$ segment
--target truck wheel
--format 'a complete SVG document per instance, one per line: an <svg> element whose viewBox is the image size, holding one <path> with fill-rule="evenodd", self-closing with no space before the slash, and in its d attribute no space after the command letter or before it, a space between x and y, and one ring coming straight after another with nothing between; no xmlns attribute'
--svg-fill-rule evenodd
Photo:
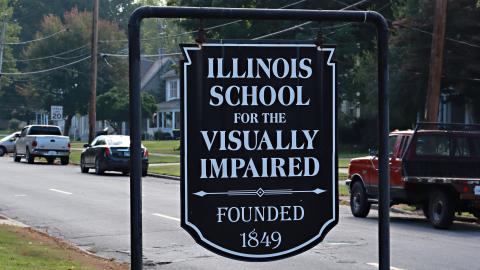
<svg viewBox="0 0 480 270"><path fill-rule="evenodd" d="M5 148L4 147L0 147L0 158L2 156L7 152Z"/></svg>
<svg viewBox="0 0 480 270"><path fill-rule="evenodd" d="M80 165L81 169L82 174L83 173L87 173L89 172L89 168L85 167L84 155L83 157L82 155L81 160L81 167Z"/></svg>
<svg viewBox="0 0 480 270"><path fill-rule="evenodd" d="M21 160L21 156L20 158L17 154L17 151L15 147L14 150L13 156L14 162L20 162Z"/></svg>
<svg viewBox="0 0 480 270"><path fill-rule="evenodd" d="M368 214L370 210L371 205L372 204L367 201L367 196L366 191L362 183L360 182L356 182L353 186L350 201L351 210L352 214L356 217L366 217Z"/></svg>
<svg viewBox="0 0 480 270"><path fill-rule="evenodd" d="M100 175L102 175L104 172L103 168L101 167L99 159L97 158L95 162L95 174Z"/></svg>
<svg viewBox="0 0 480 270"><path fill-rule="evenodd" d="M148 169L142 169L142 177L146 177L148 173Z"/></svg>
<svg viewBox="0 0 480 270"><path fill-rule="evenodd" d="M429 213L429 202L427 201L428 202L424 202L423 205L422 209L423 211L424 216L425 216L428 220L430 216Z"/></svg>
<svg viewBox="0 0 480 270"><path fill-rule="evenodd" d="M34 156L31 155L29 150L30 149L26 148L26 159L27 163L32 164L34 163Z"/></svg>
<svg viewBox="0 0 480 270"><path fill-rule="evenodd" d="M68 165L69 163L69 157L68 156L66 157L61 157L61 165Z"/></svg>
<svg viewBox="0 0 480 270"><path fill-rule="evenodd" d="M129 175L130 173L130 171L128 170L123 170L122 173L124 175Z"/></svg>
<svg viewBox="0 0 480 270"><path fill-rule="evenodd" d="M430 200L429 209L429 213L430 221L434 228L439 229L448 229L452 224L454 219L455 213L455 201L453 197L449 192L442 190L436 190L432 195Z"/></svg>
<svg viewBox="0 0 480 270"><path fill-rule="evenodd" d="M53 164L55 160L56 159L52 157L48 157L46 158L47 160L48 165L49 164Z"/></svg>

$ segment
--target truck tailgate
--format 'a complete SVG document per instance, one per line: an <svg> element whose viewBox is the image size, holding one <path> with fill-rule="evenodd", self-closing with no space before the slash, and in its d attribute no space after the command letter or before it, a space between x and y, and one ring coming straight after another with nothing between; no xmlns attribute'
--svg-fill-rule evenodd
<svg viewBox="0 0 480 270"><path fill-rule="evenodd" d="M40 135L36 135L36 140L38 144L37 149L48 150L69 150L68 145L69 141L69 137L65 136L58 136Z"/></svg>

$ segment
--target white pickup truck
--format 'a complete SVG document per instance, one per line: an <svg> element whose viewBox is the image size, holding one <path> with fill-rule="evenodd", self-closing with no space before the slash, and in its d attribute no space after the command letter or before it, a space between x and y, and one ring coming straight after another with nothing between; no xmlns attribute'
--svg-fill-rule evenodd
<svg viewBox="0 0 480 270"><path fill-rule="evenodd" d="M46 158L47 162L51 164L58 156L61 160L61 164L66 166L69 162L70 146L70 140L68 136L63 136L58 126L48 125L30 125L23 128L19 138L15 142L13 158L15 162L19 162L23 156L28 163L33 163L35 157L42 157Z"/></svg>

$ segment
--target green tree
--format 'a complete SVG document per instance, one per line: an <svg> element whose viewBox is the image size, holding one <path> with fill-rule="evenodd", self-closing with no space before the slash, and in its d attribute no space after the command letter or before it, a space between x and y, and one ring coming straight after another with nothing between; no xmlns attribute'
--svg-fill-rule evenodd
<svg viewBox="0 0 480 270"><path fill-rule="evenodd" d="M129 122L129 95L124 92L120 91L114 87L109 91L97 97L97 119L107 121L109 125L113 127L113 128L117 133L121 133L121 122ZM141 113L143 116L143 118L148 117L154 114L158 109L153 96L146 93L142 93L141 98Z"/></svg>
<svg viewBox="0 0 480 270"><path fill-rule="evenodd" d="M391 111L391 122L393 128L410 127L416 122L417 112L421 119L424 115L428 82L432 37L431 33L433 29L434 1L408 0L397 1L394 7L394 14L397 19L393 24L395 31L391 34L390 43L390 83L389 87L390 97ZM480 55L480 49L461 42L478 45L480 26L480 9L476 9L474 1L461 0L448 2L447 12L446 37L458 39L460 42L445 39L442 73L441 94L449 94L449 101L462 106L468 98L475 104L480 103L479 82L471 78L478 78L480 68L474 59L478 59ZM366 104L371 105L372 111L376 106L376 90L373 86L377 63L376 53L364 52L355 59L358 63L350 73L356 86L361 92L362 101ZM474 110L475 119L480 117L480 110L477 106Z"/></svg>
<svg viewBox="0 0 480 270"><path fill-rule="evenodd" d="M58 17L54 15L45 16L40 26L40 31L33 37L37 39L50 35L68 27L72 31L66 31L44 40L31 43L23 50L23 58L28 59L43 57L69 51L76 48L81 48L57 57L28 62L24 72L40 70L61 66L88 57L90 53L91 31L92 15L88 12L80 12L74 8L63 15L64 22ZM26 96L37 96L36 101L40 103L42 108L49 109L51 105L63 105L65 118L69 120L77 113L84 115L88 113L88 108L90 84L90 70L91 62L88 58L65 68L57 69L45 75L42 79L28 82L23 88ZM121 91L127 91L127 61L120 58L108 59L108 63L99 57L97 65L98 69L97 94L100 95L116 86ZM98 24L99 40L116 40L125 39L125 32L119 29L117 23L101 19ZM103 53L116 53L123 48L122 44L115 42L99 44L99 51ZM71 121L66 121L65 131L69 129Z"/></svg>
<svg viewBox="0 0 480 270"><path fill-rule="evenodd" d="M12 19L17 20L24 29L20 38L25 41L31 39L38 30L38 26L45 15L53 14L60 18L66 12L76 7L78 10L92 12L93 4L92 0L10 0L8 4L16 9ZM99 18L118 23L120 29L127 30L129 17L134 10L140 6L140 4L133 0L99 0Z"/></svg>
<svg viewBox="0 0 480 270"><path fill-rule="evenodd" d="M339 69L339 90L341 100L353 100L357 98L357 90L352 84L352 79L348 72L354 65L353 56L364 50L369 51L374 51L374 42L372 42L376 36L376 29L374 25L362 23L344 23L322 22L324 44L338 44L337 50L334 57L340 62ZM205 38L226 39L253 39L298 25L302 23L297 21L259 21L245 20L205 31ZM179 5L184 6L222 7L241 8L267 8L276 9L291 4L296 1L285 0L173 0L168 0L167 4L171 6ZM265 39L312 40L316 39L319 23L315 22L300 28L271 36ZM339 10L360 1L356 0L346 0L344 1L306 1L287 8L288 9L301 9L316 10L320 8L324 10ZM368 1L359 5L354 9L378 11L388 19L393 20L390 0L380 0L372 2ZM199 30L200 21L196 19L185 19L177 22L187 31ZM207 28L231 22L234 20L203 20L203 26Z"/></svg>
<svg viewBox="0 0 480 270"><path fill-rule="evenodd" d="M182 19L165 19L147 18L142 21L141 32L141 39L149 39L141 42L141 50L143 55L157 55L162 48L165 54L177 53L180 52L179 43L195 43L194 35L190 34L186 35L181 35L186 31L180 25L179 23ZM141 5L161 6L165 6L165 1L159 0L141 0L137 3ZM170 56L172 59L177 60L183 57L179 55L177 56ZM151 60L155 60L153 57Z"/></svg>
<svg viewBox="0 0 480 270"><path fill-rule="evenodd" d="M17 118L21 120L25 120L25 113L31 111L24 106L25 98L16 94L15 87L15 83L12 79L16 77L4 75L2 77L0 89L0 119L6 119ZM0 27L3 27L1 19L7 14L6 19L7 22L5 34L5 43L14 43L19 42L19 36L21 32L21 28L18 24L12 23L12 14L16 13L15 9L8 4L13 1L4 0L0 0L0 8L1 12ZM18 72L17 66L15 60L13 50L13 46L8 44L4 44L4 48L2 72L7 73L14 73Z"/></svg>

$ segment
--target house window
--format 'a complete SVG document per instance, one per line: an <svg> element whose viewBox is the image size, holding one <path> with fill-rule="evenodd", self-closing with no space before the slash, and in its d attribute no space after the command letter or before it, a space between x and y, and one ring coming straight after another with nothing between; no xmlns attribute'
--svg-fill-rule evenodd
<svg viewBox="0 0 480 270"><path fill-rule="evenodd" d="M177 81L174 81L170 82L170 98L176 98L177 96Z"/></svg>

